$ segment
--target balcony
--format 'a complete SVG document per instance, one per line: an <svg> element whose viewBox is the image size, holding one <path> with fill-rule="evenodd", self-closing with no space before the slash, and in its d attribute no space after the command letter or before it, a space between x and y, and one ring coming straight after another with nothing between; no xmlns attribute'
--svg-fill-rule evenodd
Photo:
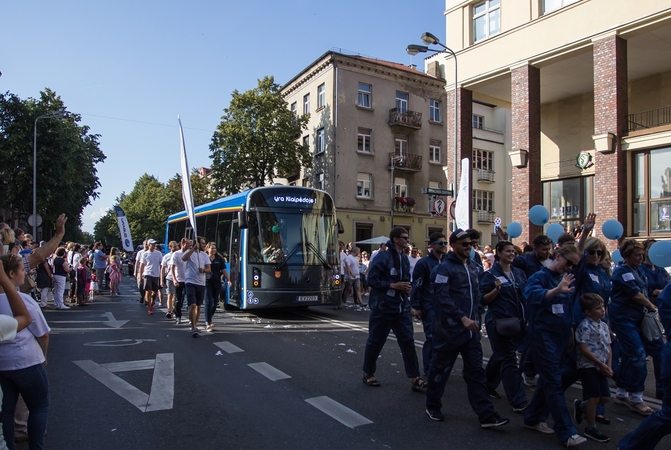
<svg viewBox="0 0 671 450"><path fill-rule="evenodd" d="M490 170L481 169L477 169L477 181L480 182L491 183L495 183L495 172Z"/></svg>
<svg viewBox="0 0 671 450"><path fill-rule="evenodd" d="M393 165L394 170L398 170L410 172L420 172L422 169L422 155L406 154L399 154L395 152L390 152L390 160Z"/></svg>
<svg viewBox="0 0 671 450"><path fill-rule="evenodd" d="M669 124L671 124L671 106L665 106L665 107L628 115L628 130L629 132L647 129Z"/></svg>
<svg viewBox="0 0 671 450"><path fill-rule="evenodd" d="M404 111L394 108L389 111L389 119L388 123L390 127L415 130L420 130L422 125L422 113L411 111Z"/></svg>
<svg viewBox="0 0 671 450"><path fill-rule="evenodd" d="M416 203L414 199L410 197L404 197L396 196L394 199L394 211L399 212L414 213L414 207Z"/></svg>
<svg viewBox="0 0 671 450"><path fill-rule="evenodd" d="M477 215L477 222L480 223L485 224L489 224L494 223L495 219L496 213L491 211L486 211L478 210L476 211Z"/></svg>

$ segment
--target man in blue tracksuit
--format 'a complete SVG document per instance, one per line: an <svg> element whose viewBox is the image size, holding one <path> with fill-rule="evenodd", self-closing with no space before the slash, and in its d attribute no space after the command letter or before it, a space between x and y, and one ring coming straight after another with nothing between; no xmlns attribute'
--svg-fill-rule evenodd
<svg viewBox="0 0 671 450"><path fill-rule="evenodd" d="M547 236L543 235L539 235L534 238L533 243L534 253L526 253L515 258L513 262L513 266L523 270L528 280L534 273L535 273L541 270L545 263L545 261L549 259L552 248L552 240Z"/></svg>
<svg viewBox="0 0 671 450"><path fill-rule="evenodd" d="M422 350L423 358L423 370L425 375L428 375L432 355L433 339L432 329L434 313L434 305L433 292L430 280L431 271L439 264L442 257L447 251L447 242L444 234L440 233L432 233L429 238L431 251L417 262L413 274L413 290L411 296L411 314L422 321L425 337L425 339Z"/></svg>
<svg viewBox="0 0 671 450"><path fill-rule="evenodd" d="M469 401L483 428L497 427L509 423L508 419L500 417L494 408L487 389L485 372L482 366L483 356L480 340L480 297L477 264L470 259L471 235L466 231L457 228L450 236L449 242L452 249L432 271L431 276L435 302L435 315L433 329L433 353L428 379L426 406L426 414L433 420L440 421L445 420L441 410L445 386L457 357L461 354L463 361L463 377L467 385Z"/></svg>
<svg viewBox="0 0 671 450"><path fill-rule="evenodd" d="M403 250L407 246L409 237L407 230L401 227L391 229L386 250L379 253L369 267L368 283L371 290L368 305L370 309L369 322L369 335L366 343L363 367L363 382L369 386L379 387L380 383L374 376L376 369L376 363L390 331L393 330L402 353L406 374L412 381L412 391L424 392L427 383L420 378L418 360L414 344L414 333L410 307L409 295L411 291L409 259Z"/></svg>

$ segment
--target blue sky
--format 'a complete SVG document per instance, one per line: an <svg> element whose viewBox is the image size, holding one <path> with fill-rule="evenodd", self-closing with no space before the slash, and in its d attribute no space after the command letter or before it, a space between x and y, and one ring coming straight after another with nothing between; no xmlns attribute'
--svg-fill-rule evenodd
<svg viewBox="0 0 671 450"><path fill-rule="evenodd" d="M69 110L82 115L82 123L91 127L90 133L101 134L100 144L108 159L98 167L100 197L83 211L83 229L92 233L95 222L110 208L121 193L131 191L136 180L145 172L164 182L180 171L177 115L181 115L190 167L209 166L209 142L234 89L244 91L256 86L257 80L271 74L282 85L328 50L333 48L391 61L423 67L423 57L411 57L404 52L408 43L421 43L419 38L425 30L445 40L444 0L414 2L391 0L385 2L343 0L336 2L289 0L282 2L263 0L232 1L194 0L187 2L144 0L93 1L89 0L5 1L0 9L4 21L0 30L0 92L13 92L22 98L37 97L46 86L59 94Z"/></svg>

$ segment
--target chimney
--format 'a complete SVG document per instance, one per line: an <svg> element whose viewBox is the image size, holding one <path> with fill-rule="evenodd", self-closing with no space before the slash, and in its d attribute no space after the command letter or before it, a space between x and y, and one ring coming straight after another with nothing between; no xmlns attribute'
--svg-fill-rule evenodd
<svg viewBox="0 0 671 450"><path fill-rule="evenodd" d="M440 66L438 61L430 61L427 67L427 74L434 76L441 79L445 79L444 78L441 73Z"/></svg>
<svg viewBox="0 0 671 450"><path fill-rule="evenodd" d="M414 69L412 70L416 70L417 69L417 65L415 64L409 64L409 68Z"/></svg>

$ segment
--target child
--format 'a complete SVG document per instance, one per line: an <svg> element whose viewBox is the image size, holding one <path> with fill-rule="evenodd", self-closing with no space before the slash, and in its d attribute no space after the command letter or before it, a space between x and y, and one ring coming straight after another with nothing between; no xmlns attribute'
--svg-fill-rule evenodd
<svg viewBox="0 0 671 450"><path fill-rule="evenodd" d="M610 442L610 438L597 429L595 422L597 405L607 402L610 396L608 381L613 375L611 364L612 357L611 348L611 339L608 325L602 321L605 315L605 308L603 298L593 293L586 293L580 299L580 306L587 316L578 326L575 333L576 344L579 346L577 364L579 376L583 387L583 401L574 400L574 419L579 425L584 417L588 423L584 433L586 437L602 443Z"/></svg>
<svg viewBox="0 0 671 450"><path fill-rule="evenodd" d="M77 288L76 287L77 305L80 306L87 306L86 285L88 281L89 274L89 270L87 266L88 258L86 257L82 257L79 262L76 272Z"/></svg>
<svg viewBox="0 0 671 450"><path fill-rule="evenodd" d="M98 287L97 277L95 273L91 273L91 279L90 290L91 294L90 298L92 301L97 293L99 296L99 285Z"/></svg>

